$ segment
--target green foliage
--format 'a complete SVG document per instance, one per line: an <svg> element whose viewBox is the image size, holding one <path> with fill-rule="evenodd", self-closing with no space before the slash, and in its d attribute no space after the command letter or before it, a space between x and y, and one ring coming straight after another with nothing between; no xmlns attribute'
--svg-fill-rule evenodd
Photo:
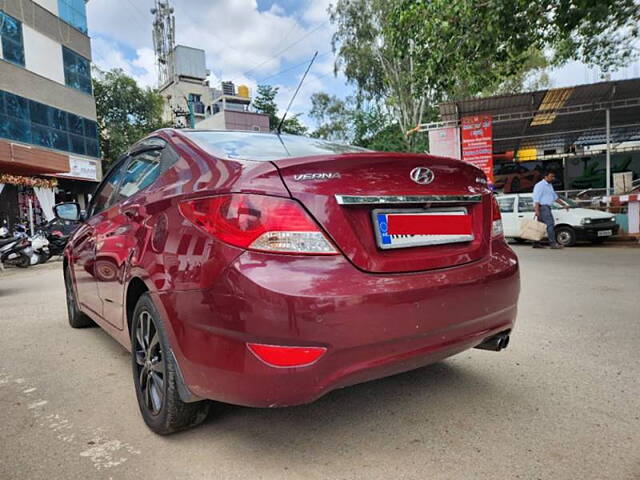
<svg viewBox="0 0 640 480"><path fill-rule="evenodd" d="M163 99L157 91L149 88L140 88L133 78L129 77L121 69L115 69L104 73L94 74L93 83L93 89L96 102L97 118L100 140L100 144L107 166L124 154L131 145L151 132L165 126L162 121Z"/></svg>
<svg viewBox="0 0 640 480"><path fill-rule="evenodd" d="M257 94L253 100L252 105L256 112L269 115L270 130L276 129L279 122L277 115L278 109L275 100L275 98L278 92L278 88L267 85L258 85L257 90Z"/></svg>
<svg viewBox="0 0 640 480"><path fill-rule="evenodd" d="M281 119L277 114L278 108L275 101L279 88L268 85L258 85L257 90L257 94L253 101L253 107L256 112L269 115L269 122L271 131L277 129ZM300 123L299 114L292 115L288 114L282 126L282 132L292 134L303 135L307 133L306 127Z"/></svg>
<svg viewBox="0 0 640 480"><path fill-rule="evenodd" d="M331 8L331 20L337 26L332 42L338 54L336 69L342 69L348 80L356 86L360 95L386 103L403 132L432 118L437 104L444 100L518 90L527 85L532 72L540 73L547 65L556 66L571 60L577 60L609 70L626 64L634 53L633 43L639 36L640 4L633 0L470 0L339 0ZM542 75L532 86L544 85L545 79ZM540 52L548 52L548 58Z"/></svg>
<svg viewBox="0 0 640 480"><path fill-rule="evenodd" d="M317 127L311 135L318 138L350 144L381 151L411 151L424 152L427 147L424 136L418 138L410 144L399 126L380 104L365 101L361 98L348 97L344 99L322 92L312 95L312 109L309 115L316 122Z"/></svg>
<svg viewBox="0 0 640 480"><path fill-rule="evenodd" d="M328 140L349 143L353 141L353 131L352 133L354 112L351 105L351 97L344 100L324 92L319 92L312 95L311 99L312 103L312 108L309 115L318 125L316 130L312 132L312 136Z"/></svg>

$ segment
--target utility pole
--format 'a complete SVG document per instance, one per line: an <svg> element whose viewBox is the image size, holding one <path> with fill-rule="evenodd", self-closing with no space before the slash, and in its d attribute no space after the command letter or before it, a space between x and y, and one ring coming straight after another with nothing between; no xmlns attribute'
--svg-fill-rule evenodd
<svg viewBox="0 0 640 480"><path fill-rule="evenodd" d="M193 99L189 97L187 100L188 110L188 114L189 128L193 129L195 128L194 107L194 103Z"/></svg>

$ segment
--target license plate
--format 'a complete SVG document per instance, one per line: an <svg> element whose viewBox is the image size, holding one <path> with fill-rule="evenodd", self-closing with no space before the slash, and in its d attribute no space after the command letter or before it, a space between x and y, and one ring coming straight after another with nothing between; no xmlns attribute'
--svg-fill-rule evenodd
<svg viewBox="0 0 640 480"><path fill-rule="evenodd" d="M614 233L613 232L612 230L602 230L597 232L597 236L600 237L610 236Z"/></svg>
<svg viewBox="0 0 640 480"><path fill-rule="evenodd" d="M471 217L465 208L450 208L452 209L423 210L395 210L377 209L372 212L374 228L378 247L382 249L390 249L469 242L474 239L471 222Z"/></svg>

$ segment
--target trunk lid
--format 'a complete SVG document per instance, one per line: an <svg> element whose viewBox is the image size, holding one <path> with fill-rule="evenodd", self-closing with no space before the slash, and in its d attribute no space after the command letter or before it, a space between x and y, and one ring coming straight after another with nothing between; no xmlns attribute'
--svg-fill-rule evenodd
<svg viewBox="0 0 640 480"><path fill-rule="evenodd" d="M481 180L485 177L477 168L457 160L418 154L366 152L335 155L285 159L274 162L292 196L303 204L348 259L361 270L374 273L391 273L412 272L451 267L479 260L489 254L491 227L491 194ZM380 232L377 239L374 210L387 212L436 214L453 210L464 210L469 218L473 238L452 243L385 249L380 247ZM433 180L427 184L419 184L412 180L410 172L419 167L427 167L433 173Z"/></svg>

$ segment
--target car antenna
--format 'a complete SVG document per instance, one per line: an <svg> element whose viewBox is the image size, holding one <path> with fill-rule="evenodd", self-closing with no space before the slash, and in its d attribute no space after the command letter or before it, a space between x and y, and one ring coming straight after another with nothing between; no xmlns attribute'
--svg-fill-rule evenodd
<svg viewBox="0 0 640 480"><path fill-rule="evenodd" d="M308 66L297 87L285 111L281 120L280 121L276 130L278 135L280 136L282 127L284 123L286 116L304 81L310 69L318 54L318 51L316 51L313 56Z"/></svg>

